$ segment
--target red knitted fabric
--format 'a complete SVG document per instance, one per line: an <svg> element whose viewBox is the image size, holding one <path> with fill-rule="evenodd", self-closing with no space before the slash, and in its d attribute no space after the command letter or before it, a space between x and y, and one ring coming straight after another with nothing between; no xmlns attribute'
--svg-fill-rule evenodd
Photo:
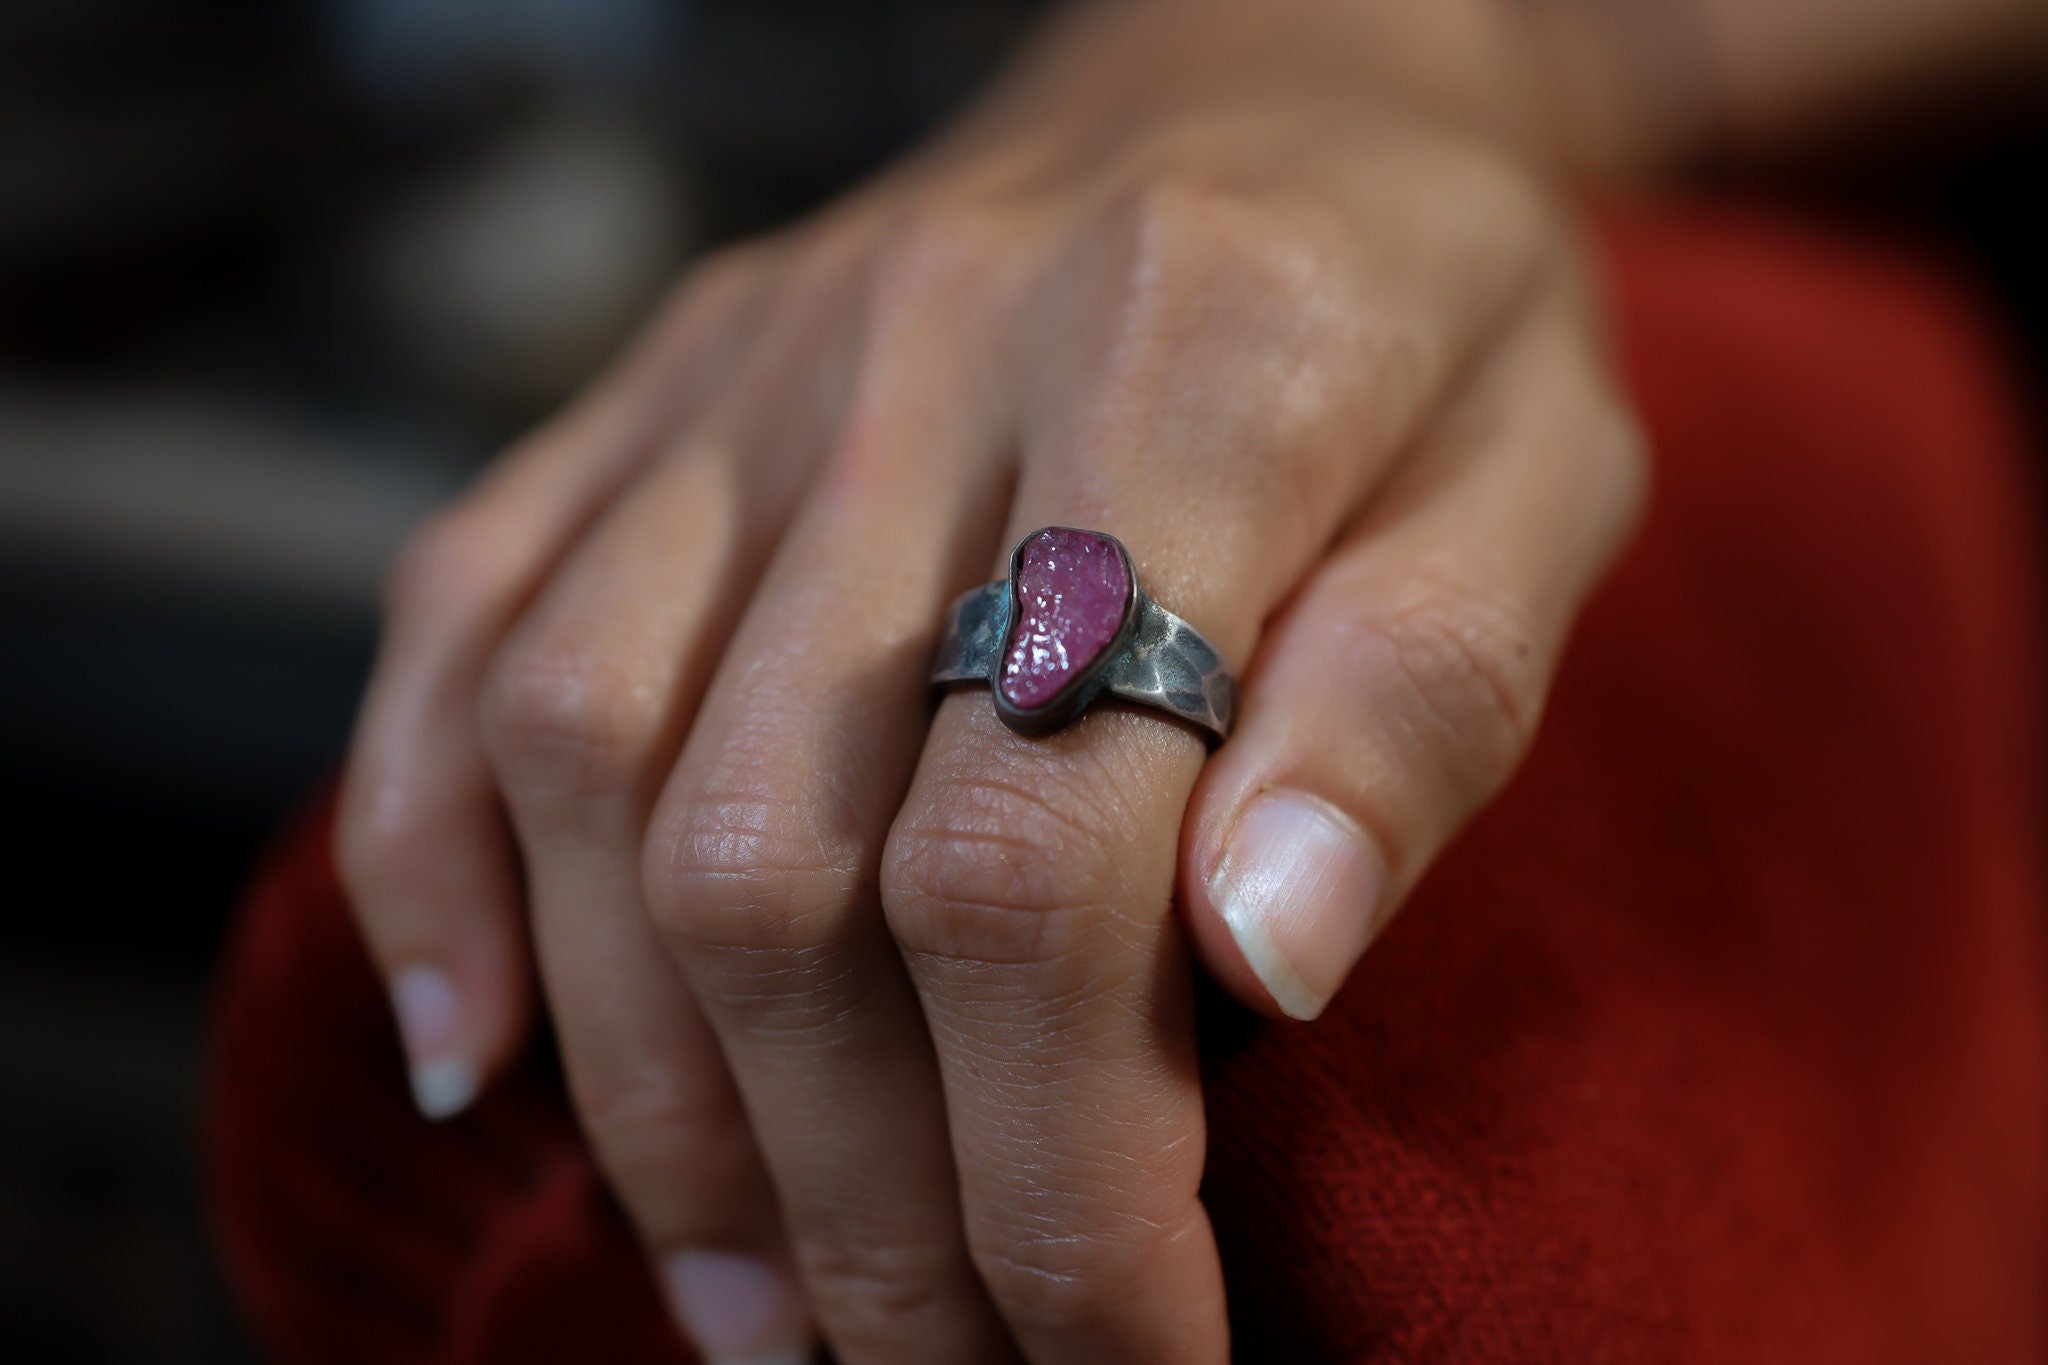
<svg viewBox="0 0 2048 1365"><path fill-rule="evenodd" d="M1226 1258L1241 1359L1253 1361L2040 1361L2048 1355L2048 981L2042 931L2038 620L2024 455L1995 360L1958 293L1920 265L1746 213L1668 210L1609 219L1602 232L1629 374L1656 449L1659 485L1649 528L1585 617L1534 754L1510 791L1450 853L1319 1024L1259 1026L1221 1006L1209 1011L1210 1206ZM214 1205L227 1265L266 1348L280 1362L627 1362L683 1359L624 1227L601 1191L550 1066L537 1060L459 1121L431 1127L411 1113L390 1018L352 931L329 862L324 811L300 826L257 880L220 986L207 1135Z"/></svg>

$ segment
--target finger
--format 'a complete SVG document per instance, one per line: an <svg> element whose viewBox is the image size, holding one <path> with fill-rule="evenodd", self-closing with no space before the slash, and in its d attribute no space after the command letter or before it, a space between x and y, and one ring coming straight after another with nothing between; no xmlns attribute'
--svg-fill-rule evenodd
<svg viewBox="0 0 2048 1365"><path fill-rule="evenodd" d="M1407 890L1468 817L1506 781L1529 744L1572 614L1636 517L1645 480L1633 428L1575 309L1562 305L1544 310L1468 396L1438 424L1411 468L1271 626L1243 692L1238 730L1203 775L1185 826L1184 898L1193 937L1205 966L1254 1009L1306 1019L1319 1014Z"/></svg>
<svg viewBox="0 0 2048 1365"><path fill-rule="evenodd" d="M474 696L487 658L514 615L581 527L652 449L699 387L714 384L725 360L725 335L743 313L754 285L751 264L737 262L711 271L665 309L626 363L567 414L525 441L464 498L413 537L390 576L385 636L349 755L337 832L337 857L366 940L391 989L421 1110L437 1119L460 1109L517 1044L530 1004L516 864L474 725Z"/></svg>
<svg viewBox="0 0 2048 1365"><path fill-rule="evenodd" d="M821 441L828 395L818 392L818 319L835 305L819 268L788 284L753 351L689 433L623 492L567 558L491 663L482 694L482 740L520 838L541 972L579 1116L603 1171L652 1252L677 1314L711 1360L802 1359L811 1333L784 1246L772 1190L716 1042L657 940L642 906L637 863L646 818L737 616L789 516Z"/></svg>
<svg viewBox="0 0 2048 1365"><path fill-rule="evenodd" d="M945 701L890 839L881 872L884 907L924 1004L941 1064L970 1247L1000 1309L1032 1360L1221 1361L1228 1352L1221 1279L1207 1218L1197 1198L1204 1140L1184 945L1171 912L1180 819L1206 751L1195 733L1159 716L1102 705L1049 738L1025 739L1005 730L978 689ZM1410 318L1334 305L1331 240L1258 203L1175 190L1136 199L1108 237L1088 244L1067 300L1092 295L1097 305L1049 309L1054 337L1034 346L1034 411L1011 534L1055 523L1109 531L1127 544L1149 595L1195 624L1231 661L1245 658L1262 619L1305 569L1364 485L1386 467L1471 343L1466 299L1455 285ZM1443 370L1418 371L1409 356L1441 358Z"/></svg>
<svg viewBox="0 0 2048 1365"><path fill-rule="evenodd" d="M729 652L650 828L645 870L650 908L723 1042L771 1167L812 1307L840 1362L1003 1361L1014 1353L967 1255L937 1073L924 1020L882 920L874 885L880 848L930 721L927 672L935 623L955 583L988 555L1008 490L1009 411L992 392L988 348L977 340L1001 262L948 236L897 238L879 265L853 400L820 488L791 532Z"/></svg>

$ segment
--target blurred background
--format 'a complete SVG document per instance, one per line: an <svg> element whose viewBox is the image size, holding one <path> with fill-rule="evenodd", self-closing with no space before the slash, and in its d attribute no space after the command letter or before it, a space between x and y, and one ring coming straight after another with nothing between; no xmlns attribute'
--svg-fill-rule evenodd
<svg viewBox="0 0 2048 1365"><path fill-rule="evenodd" d="M694 252L796 214L887 156L977 85L1029 22L1030 0L77 0L5 0L0 18L0 839L10 874L0 936L0 1359L42 1362L247 1359L204 1239L192 1142L207 978L240 881L271 830L335 763L373 645L380 566L409 525L593 372ZM1805 173L1778 178L1833 212L1932 241L1975 272L2038 378L2043 300L2040 120L2000 118L1949 134L1883 139L1821 188Z"/></svg>

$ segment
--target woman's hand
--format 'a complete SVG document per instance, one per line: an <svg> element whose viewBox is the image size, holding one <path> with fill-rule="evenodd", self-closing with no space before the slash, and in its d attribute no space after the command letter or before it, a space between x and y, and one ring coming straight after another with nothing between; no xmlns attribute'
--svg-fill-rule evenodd
<svg viewBox="0 0 2048 1365"><path fill-rule="evenodd" d="M458 1110L523 1036L529 935L583 1124L690 1332L713 1360L797 1360L814 1330L846 1361L1222 1361L1228 1349L1217 1255L1197 1194L1204 1144L1185 945L1237 996L1266 1013L1314 1016L1438 849L1508 775L1527 741L1573 609L1632 521L1643 480L1633 432L1604 360L1571 236L1535 180L1480 142L1362 99L1249 91L1099 119L1012 93L997 115L810 224L718 257L696 272L622 367L419 535L394 576L388 631L348 774L340 853L369 940L392 985L423 1109ZM1099 528L1124 540L1152 597L1198 626L1241 672L1241 723L1220 751L1160 715L1102 705L1051 738L1016 737L974 688L933 705L925 670L948 601L1001 571L1012 543L1047 523Z"/></svg>

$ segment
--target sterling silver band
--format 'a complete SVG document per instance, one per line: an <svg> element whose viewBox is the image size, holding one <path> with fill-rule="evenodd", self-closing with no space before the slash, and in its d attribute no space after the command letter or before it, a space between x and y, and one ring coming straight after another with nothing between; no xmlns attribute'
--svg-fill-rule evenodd
<svg viewBox="0 0 2048 1365"><path fill-rule="evenodd" d="M979 682L998 689L998 712L1013 729L1042 735L1067 723L1103 694L1167 712L1204 730L1214 742L1227 738L1234 716L1237 684L1213 646L1191 624L1148 599L1135 583L1134 618L1129 636L1063 704L1042 714L1021 716L1001 704L998 674L1003 662L1012 612L1011 582L1004 578L973 589L956 599L949 610L930 676L934 684Z"/></svg>

